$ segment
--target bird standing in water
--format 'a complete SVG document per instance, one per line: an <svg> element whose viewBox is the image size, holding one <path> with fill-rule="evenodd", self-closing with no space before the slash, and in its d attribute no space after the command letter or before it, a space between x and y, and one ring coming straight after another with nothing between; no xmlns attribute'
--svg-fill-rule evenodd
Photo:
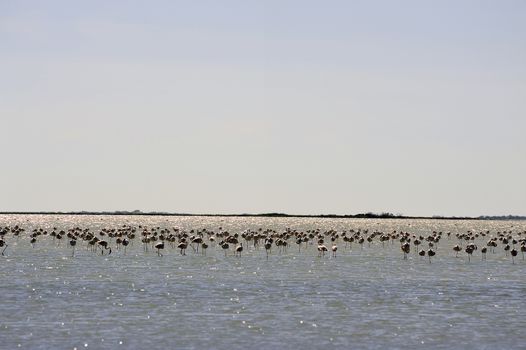
<svg viewBox="0 0 526 350"><path fill-rule="evenodd" d="M435 252L433 249L428 249L427 253L429 258L429 263L431 263L431 257L435 256L436 253Z"/></svg>
<svg viewBox="0 0 526 350"><path fill-rule="evenodd" d="M2 251L1 255L4 256L5 256L4 253L8 246L6 242L2 239L0 239L0 248L3 247L5 248Z"/></svg>
<svg viewBox="0 0 526 350"><path fill-rule="evenodd" d="M157 250L158 256L162 256L164 255L160 253L160 250L164 249L164 241L160 242L155 245L155 247Z"/></svg>
<svg viewBox="0 0 526 350"><path fill-rule="evenodd" d="M73 258L75 253L75 249L76 243L77 243L75 239L71 239L69 243L72 248L72 256Z"/></svg>
<svg viewBox="0 0 526 350"><path fill-rule="evenodd" d="M271 252L272 243L271 241L267 240L266 240L264 245L266 253L266 257L268 261L268 257L270 250Z"/></svg>
<svg viewBox="0 0 526 350"><path fill-rule="evenodd" d="M241 257L241 253L243 250L243 248L242 243L240 243L236 246L235 251L237 256L240 257Z"/></svg>
<svg viewBox="0 0 526 350"><path fill-rule="evenodd" d="M401 245L401 250L403 251L404 255L404 260L407 260L407 256L410 252L410 244L407 242Z"/></svg>

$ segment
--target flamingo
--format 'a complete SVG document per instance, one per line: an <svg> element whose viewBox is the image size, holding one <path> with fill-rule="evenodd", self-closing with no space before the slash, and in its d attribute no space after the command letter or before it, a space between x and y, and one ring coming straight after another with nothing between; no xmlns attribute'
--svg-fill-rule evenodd
<svg viewBox="0 0 526 350"><path fill-rule="evenodd" d="M517 256L518 252L514 247L510 252L512 257L512 262L514 265L514 258Z"/></svg>
<svg viewBox="0 0 526 350"><path fill-rule="evenodd" d="M178 244L177 248L180 249L180 254L182 255L186 255L185 250L187 249L187 245L189 245L184 241L183 241Z"/></svg>
<svg viewBox="0 0 526 350"><path fill-rule="evenodd" d="M227 255L227 250L229 249L229 245L228 243L223 241L221 244L221 248L223 249L225 253L225 258Z"/></svg>
<svg viewBox="0 0 526 350"><path fill-rule="evenodd" d="M192 247L198 254L199 246L202 242L203 244L203 239L200 237L193 237L191 240ZM196 244L197 249L193 247L193 244Z"/></svg>
<svg viewBox="0 0 526 350"><path fill-rule="evenodd" d="M265 240L265 244L264 245L266 253L267 260L268 260L268 256L272 246L272 242L268 240Z"/></svg>
<svg viewBox="0 0 526 350"><path fill-rule="evenodd" d="M431 257L435 256L436 253L435 252L433 249L428 249L427 253L429 258L429 263L431 263Z"/></svg>
<svg viewBox="0 0 526 350"><path fill-rule="evenodd" d="M458 253L463 249L458 245L455 245L453 248L453 249L456 253L456 256L454 257L458 257Z"/></svg>
<svg viewBox="0 0 526 350"><path fill-rule="evenodd" d="M243 248L242 243L240 243L236 246L235 250L236 254L240 257L241 257L241 253L243 250Z"/></svg>
<svg viewBox="0 0 526 350"><path fill-rule="evenodd" d="M332 252L332 257L336 257L336 253L338 248L337 245L334 244L334 246L333 244L331 248Z"/></svg>
<svg viewBox="0 0 526 350"><path fill-rule="evenodd" d="M482 260L486 260L487 247L483 247L482 249L481 247L482 259Z"/></svg>
<svg viewBox="0 0 526 350"><path fill-rule="evenodd" d="M472 256L474 249L472 245L468 245L467 247L466 245L465 251L468 255L468 262L470 261L470 257Z"/></svg>
<svg viewBox="0 0 526 350"><path fill-rule="evenodd" d="M126 248L129 244L130 243L128 239L124 238L122 241L122 245L124 246L124 253L126 256Z"/></svg>
<svg viewBox="0 0 526 350"><path fill-rule="evenodd" d="M301 248L302 238L300 237L296 239L296 243L298 246L298 252L302 251L301 250Z"/></svg>
<svg viewBox="0 0 526 350"><path fill-rule="evenodd" d="M105 254L104 253L104 250L109 250L108 256L109 255L112 253L111 247L109 247L108 242L104 240L100 240L99 242L98 240L98 244L101 249L101 255Z"/></svg>
<svg viewBox="0 0 526 350"><path fill-rule="evenodd" d="M76 243L77 243L75 239L71 239L69 242L69 243L72 248L72 257L74 257Z"/></svg>
<svg viewBox="0 0 526 350"><path fill-rule="evenodd" d="M404 260L407 260L407 256L410 252L410 244L409 242L405 242L405 243L401 245L401 250L403 251L404 255Z"/></svg>
<svg viewBox="0 0 526 350"><path fill-rule="evenodd" d="M160 242L156 244L155 243L155 247L157 250L158 256L159 256L163 257L162 256L164 255L160 253L160 250L164 249L164 241L163 241L161 242Z"/></svg>
<svg viewBox="0 0 526 350"><path fill-rule="evenodd" d="M328 250L326 246L322 244L320 245L318 245L318 252L319 252L318 256L323 256L326 254L324 253L328 251Z"/></svg>
<svg viewBox="0 0 526 350"><path fill-rule="evenodd" d="M4 253L8 246L6 242L2 239L0 239L0 248L3 247L5 248L2 251L1 255L4 256L5 256Z"/></svg>

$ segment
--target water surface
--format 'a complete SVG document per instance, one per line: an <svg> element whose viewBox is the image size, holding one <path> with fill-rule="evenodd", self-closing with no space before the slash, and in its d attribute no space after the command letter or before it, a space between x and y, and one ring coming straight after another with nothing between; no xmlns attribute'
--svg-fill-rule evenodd
<svg viewBox="0 0 526 350"><path fill-rule="evenodd" d="M514 265L500 247L483 262L477 252L469 263L465 254L456 259L451 247L458 242L455 238L443 239L431 264L412 252L408 260L403 260L398 243L354 245L349 251L340 240L337 257L318 257L315 245L299 252L294 242L281 255L275 248L267 261L264 250L246 247L241 258L226 256L219 247L210 246L205 257L190 250L183 257L174 249L165 249L163 258L152 251L145 253L139 242L128 248L126 256L122 251L103 256L88 250L80 243L73 258L66 239L59 243L49 237L39 240L33 248L29 243L28 232L35 227L67 229L78 226L96 230L125 224L184 229L223 229L240 233L246 229L271 228L281 231L287 228L302 230L313 229L403 231L428 236L433 230L453 233L512 230L516 233L526 230L526 223L507 221L376 220L362 219L260 218L166 217L130 216L74 216L2 215L0 226L19 224L27 230L19 239L8 235L7 257L0 257L0 349L112 349L116 348L239 349L245 348L272 349L366 348L373 349L396 348L471 349L526 348L526 313L523 306L526 295L525 263L519 254Z"/></svg>

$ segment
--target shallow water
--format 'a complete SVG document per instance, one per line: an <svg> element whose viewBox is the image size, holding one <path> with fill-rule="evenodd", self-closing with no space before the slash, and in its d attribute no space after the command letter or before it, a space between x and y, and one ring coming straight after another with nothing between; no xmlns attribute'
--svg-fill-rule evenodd
<svg viewBox="0 0 526 350"><path fill-rule="evenodd" d="M42 216L2 215L0 226L19 224L27 230L22 238L8 237L7 257L0 257L0 349L85 349L118 348L237 349L251 347L260 349L333 348L460 348L465 349L526 348L526 313L523 306L526 295L526 264L520 252L513 265L500 246L483 261L477 252L469 263L465 254L456 259L451 247L458 242L455 238L443 238L431 263L411 252L409 260L403 260L398 243L353 244L351 251L340 241L337 257L318 257L315 245L299 252L295 242L281 255L275 248L267 261L264 249L246 248L241 258L226 256L219 247L210 246L206 256L196 254L189 248L186 256L181 256L176 249L165 249L163 258L152 251L145 253L139 242L128 248L126 255L121 251L102 256L89 251L81 244L73 257L65 239L58 243L50 237L40 239L33 249L29 243L28 232L35 227L89 227L93 230L125 224L186 229L216 229L220 226L233 233L256 228L341 230L364 229L385 231L403 230L411 233L429 235L433 230L456 233L511 230L515 233L526 230L526 222L497 221L385 220L350 219L169 217L126 216Z"/></svg>

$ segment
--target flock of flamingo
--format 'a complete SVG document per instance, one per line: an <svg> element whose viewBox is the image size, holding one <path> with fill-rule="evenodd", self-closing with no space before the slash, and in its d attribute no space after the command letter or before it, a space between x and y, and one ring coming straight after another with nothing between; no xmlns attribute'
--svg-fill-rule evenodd
<svg viewBox="0 0 526 350"><path fill-rule="evenodd" d="M520 249L523 261L526 250L526 231L500 231L492 233L488 231L459 233L453 234L434 231L427 235L419 235L396 230L389 233L357 229L339 231L314 229L303 231L288 228L280 232L270 229L247 230L237 233L232 233L220 227L216 230L168 228L125 225L111 228L103 228L95 232L89 228L76 227L65 230L55 228L36 228L27 231L18 225L0 227L0 243L1 255L5 256L11 240L27 237L34 248L42 239L52 239L58 247L69 247L74 258L76 249L82 246L89 251L103 255L118 251L125 255L127 247L140 241L144 252L154 251L160 258L166 249L177 249L180 254L184 256L189 246L195 253L205 254L209 247L223 250L225 255L231 254L240 258L245 247L250 247L256 252L263 246L267 260L273 248L280 254L286 251L291 245L296 244L299 253L303 250L317 252L317 257L324 257L330 249L332 257L336 257L339 245L343 245L343 249L352 250L353 244L363 250L364 246L377 248L385 248L386 244L391 247L398 244L405 260L413 252L421 257L428 257L429 263L440 250L440 242L444 239L456 241L452 249L456 257L465 253L469 262L476 252L480 251L482 260L486 260L488 252L495 254L499 248L503 250L506 256L510 256L513 264Z"/></svg>

